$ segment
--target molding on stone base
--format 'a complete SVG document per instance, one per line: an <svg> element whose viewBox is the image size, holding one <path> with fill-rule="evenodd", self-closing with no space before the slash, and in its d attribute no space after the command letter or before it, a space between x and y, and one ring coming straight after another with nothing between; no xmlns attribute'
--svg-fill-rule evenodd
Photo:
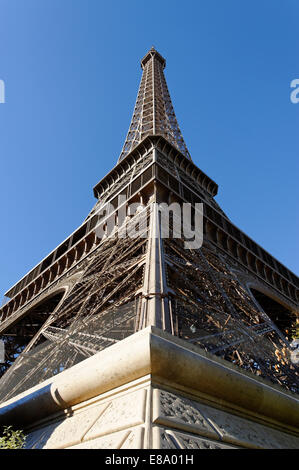
<svg viewBox="0 0 299 470"><path fill-rule="evenodd" d="M125 386L145 376L150 376L152 383L168 387L180 394L184 393L231 414L239 415L294 434L298 434L299 412L299 401L297 397L229 363L203 351L199 348L154 327L149 327L108 348L1 405L0 410L0 424L15 424L23 427L30 426L43 419L47 419L56 414L104 394L119 387Z"/></svg>

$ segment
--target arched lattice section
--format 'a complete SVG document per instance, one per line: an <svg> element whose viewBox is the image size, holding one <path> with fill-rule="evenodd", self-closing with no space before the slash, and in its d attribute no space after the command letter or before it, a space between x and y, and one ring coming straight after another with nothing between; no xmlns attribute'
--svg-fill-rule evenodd
<svg viewBox="0 0 299 470"><path fill-rule="evenodd" d="M65 290L61 289L53 293L52 293L26 312L22 318L15 321L0 335L0 339L4 342L5 350L5 363L0 365L0 377L5 373L35 336L58 306L64 296Z"/></svg>
<svg viewBox="0 0 299 470"><path fill-rule="evenodd" d="M288 340L291 340L295 333L296 325L298 318L294 312L284 306L280 303L264 293L254 288L250 288L251 293L255 299L264 311Z"/></svg>

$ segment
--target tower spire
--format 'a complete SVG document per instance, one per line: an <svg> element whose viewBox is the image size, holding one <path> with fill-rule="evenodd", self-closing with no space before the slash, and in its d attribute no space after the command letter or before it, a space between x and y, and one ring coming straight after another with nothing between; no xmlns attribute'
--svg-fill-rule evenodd
<svg viewBox="0 0 299 470"><path fill-rule="evenodd" d="M183 154L191 160L191 158L178 125L163 71L166 65L165 59L152 47L148 52L141 60L141 65L143 72L135 106L130 126L119 160L120 161L148 135L162 135Z"/></svg>

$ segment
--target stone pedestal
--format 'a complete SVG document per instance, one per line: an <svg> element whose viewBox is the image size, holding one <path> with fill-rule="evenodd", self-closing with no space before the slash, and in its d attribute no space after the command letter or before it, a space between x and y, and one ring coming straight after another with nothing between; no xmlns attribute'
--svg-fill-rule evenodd
<svg viewBox="0 0 299 470"><path fill-rule="evenodd" d="M236 448L299 448L299 400L293 395L197 348L156 328L148 327L16 397L0 406L0 424L14 424L27 434L27 448L118 449L203 449Z"/></svg>

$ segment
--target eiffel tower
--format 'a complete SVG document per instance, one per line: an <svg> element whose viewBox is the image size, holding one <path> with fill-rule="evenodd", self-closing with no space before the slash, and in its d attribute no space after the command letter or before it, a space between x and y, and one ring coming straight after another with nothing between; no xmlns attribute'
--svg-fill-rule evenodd
<svg viewBox="0 0 299 470"><path fill-rule="evenodd" d="M6 302L0 309L0 336L5 345L5 363L1 364L0 400L4 404L37 387L106 351L112 351L143 330L159 331L169 343L185 345L188 351L201 351L205 356L272 390L278 390L295 403L299 388L299 371L296 351L292 346L298 330L299 296L299 278L232 223L215 199L218 189L217 184L193 163L177 122L164 74L166 60L152 47L141 61L142 76L130 127L117 164L93 189L96 203L80 227L73 233L6 293ZM161 214L163 203L167 205L189 203L193 227L196 203L203 204L203 244L198 248L186 249L184 234L179 238L173 236L175 213L169 215L171 237L162 237ZM165 431L158 447L178 448L187 447L186 438ZM146 223L140 224L141 213ZM112 233L107 233L112 220ZM199 411L195 405L194 416Z"/></svg>

